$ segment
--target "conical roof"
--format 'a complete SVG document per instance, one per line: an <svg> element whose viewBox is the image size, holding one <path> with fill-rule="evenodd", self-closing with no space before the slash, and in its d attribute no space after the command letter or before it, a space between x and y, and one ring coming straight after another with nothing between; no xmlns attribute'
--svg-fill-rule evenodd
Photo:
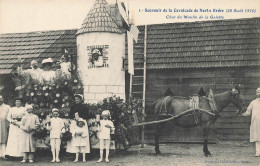
<svg viewBox="0 0 260 166"><path fill-rule="evenodd" d="M79 34L93 32L105 32L118 33L122 33L121 29L120 29L107 11L105 7L105 5L108 3L104 0L96 0L94 4L90 10L82 25L80 29L78 30L77 35Z"/></svg>

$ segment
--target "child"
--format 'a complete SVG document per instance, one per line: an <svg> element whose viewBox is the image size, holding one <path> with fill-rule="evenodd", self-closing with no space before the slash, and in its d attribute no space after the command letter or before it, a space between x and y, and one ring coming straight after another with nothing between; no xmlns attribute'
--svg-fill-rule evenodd
<svg viewBox="0 0 260 166"><path fill-rule="evenodd" d="M79 153L82 153L83 157L83 162L86 162L85 157L86 150L89 146L89 142L88 140L89 138L87 125L86 121L81 118L79 118L76 123L78 123L75 125L71 125L71 129L70 130L72 134L72 144L75 148L76 152L76 160L75 158L74 162L78 162Z"/></svg>
<svg viewBox="0 0 260 166"><path fill-rule="evenodd" d="M250 135L250 142L255 142L256 152L255 157L260 157L260 87L256 90L256 94L257 98L251 102L247 109L247 110L244 114L243 112L243 116L248 116L252 115L251 118Z"/></svg>
<svg viewBox="0 0 260 166"><path fill-rule="evenodd" d="M24 153L23 160L20 162L25 163L27 160L29 156L29 162L32 163L33 163L33 157L35 150L35 141L32 136L34 131L39 125L40 124L39 119L37 115L32 114L33 109L32 105L27 105L26 108L27 113L22 119L19 126L23 131L22 137L21 138L23 147L22 148L22 152Z"/></svg>
<svg viewBox="0 0 260 166"><path fill-rule="evenodd" d="M61 134L65 132L63 129L65 129L65 127L64 123L62 119L58 117L59 115L59 110L57 108L53 108L52 111L52 119L51 117L50 122L47 123L46 129L49 130L50 130L50 142L52 154L53 158L51 162L60 162L59 155L60 148L61 142ZM55 157L55 153L56 151L56 155Z"/></svg>
<svg viewBox="0 0 260 166"><path fill-rule="evenodd" d="M115 130L113 122L110 119L109 121L110 114L109 110L104 110L101 115L101 116L103 119L104 120L100 120L99 134L100 146L100 158L97 162L99 163L103 161L103 150L105 146L106 152L106 158L105 160L108 164L109 160L108 157L109 157L110 139L110 132L113 132Z"/></svg>

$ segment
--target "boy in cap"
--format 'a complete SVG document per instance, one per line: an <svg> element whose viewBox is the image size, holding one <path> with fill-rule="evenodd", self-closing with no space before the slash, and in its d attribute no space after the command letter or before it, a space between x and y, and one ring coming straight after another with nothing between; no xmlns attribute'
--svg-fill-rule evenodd
<svg viewBox="0 0 260 166"><path fill-rule="evenodd" d="M104 119L100 120L99 132L100 148L100 158L97 162L99 163L103 161L103 150L105 146L106 152L106 158L105 160L108 164L109 160L108 158L109 156L110 140L111 140L110 133L114 131L115 130L113 122L110 119L109 121L110 114L109 110L104 110L101 115L101 117Z"/></svg>
<svg viewBox="0 0 260 166"><path fill-rule="evenodd" d="M53 158L51 162L60 162L59 155L60 148L61 142L61 134L65 132L65 128L64 121L60 118L59 117L59 110L57 108L53 108L52 111L52 119L51 117L50 122L47 123L46 129L49 130L50 130L50 141L52 154Z"/></svg>
<svg viewBox="0 0 260 166"><path fill-rule="evenodd" d="M246 116L250 116L251 114L251 118L250 135L250 142L255 142L255 144L256 152L255 157L260 157L260 86L258 89L257 87L256 94L257 98L251 102L246 111L246 112L241 115Z"/></svg>

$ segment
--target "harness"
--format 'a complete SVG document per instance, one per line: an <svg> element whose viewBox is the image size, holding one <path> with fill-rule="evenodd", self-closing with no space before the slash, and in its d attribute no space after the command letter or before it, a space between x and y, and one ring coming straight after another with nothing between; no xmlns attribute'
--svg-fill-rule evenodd
<svg viewBox="0 0 260 166"><path fill-rule="evenodd" d="M189 106L191 110L191 114L185 115L182 116L193 116L194 120L196 125L200 123L201 117L201 113L202 109L200 108L199 107L199 96L191 96L190 99L190 104ZM204 98L208 100L209 102L210 108L212 111L212 112L208 110L205 110L203 109L204 112L209 114L213 116L217 116L216 115L218 111L217 110L216 103L214 98L213 91L210 89L208 97L204 96L201 96Z"/></svg>
<svg viewBox="0 0 260 166"><path fill-rule="evenodd" d="M133 126L139 126L153 124L161 123L169 121L177 118L181 118L183 116L193 116L196 125L200 123L201 115L202 111L203 112L215 117L218 112L216 105L216 103L213 95L213 91L210 89L208 97L204 96L202 97L209 101L210 109L211 107L212 113L211 111L200 108L199 107L199 96L195 96L191 97L190 104L190 109L187 110L179 114L166 119L160 120L158 121L144 122L136 124L133 124ZM167 96L167 97L156 100L159 101L163 100L163 102L160 107L160 113L162 113L165 111L167 114L168 116L167 109L167 99L171 96ZM182 98L184 98L183 96Z"/></svg>

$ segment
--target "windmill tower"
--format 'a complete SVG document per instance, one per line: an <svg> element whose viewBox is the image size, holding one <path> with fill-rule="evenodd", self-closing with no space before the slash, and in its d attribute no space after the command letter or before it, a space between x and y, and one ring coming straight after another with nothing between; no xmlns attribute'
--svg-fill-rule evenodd
<svg viewBox="0 0 260 166"><path fill-rule="evenodd" d="M114 20L115 16L112 17L110 12L107 9L107 2L104 0L96 0L94 4L90 10L87 16L83 22L82 27L78 30L77 35L77 44L78 70L82 76L82 80L84 88L84 98L85 102L91 103L95 103L102 100L107 97L115 95L121 97L119 98L125 99L125 72L123 69L123 58L125 55L125 33L123 33L123 29L118 26L117 20Z"/></svg>

